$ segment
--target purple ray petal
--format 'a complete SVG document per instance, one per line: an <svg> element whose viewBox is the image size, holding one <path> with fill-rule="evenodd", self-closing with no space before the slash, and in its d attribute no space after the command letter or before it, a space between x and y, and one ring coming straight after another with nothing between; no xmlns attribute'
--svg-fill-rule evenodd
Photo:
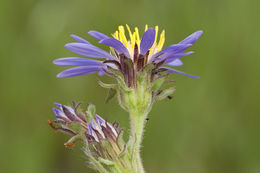
<svg viewBox="0 0 260 173"><path fill-rule="evenodd" d="M103 118L96 114L95 116L96 120L96 121L100 126L101 124L106 122Z"/></svg>
<svg viewBox="0 0 260 173"><path fill-rule="evenodd" d="M175 53L182 52L188 48L189 47L193 45L191 44L175 44L173 45L172 45L166 48L152 56L152 60L153 59L157 57L160 58L159 56L163 54L168 52Z"/></svg>
<svg viewBox="0 0 260 173"><path fill-rule="evenodd" d="M119 40L112 38L106 38L108 39L104 39L100 41L99 42L99 43L107 45L115 49L119 54L123 54L129 58L130 58L130 57L129 53L127 49Z"/></svg>
<svg viewBox="0 0 260 173"><path fill-rule="evenodd" d="M99 76L104 76L105 75L107 70L108 70L107 66L109 65L110 67L110 64L104 63L103 66L102 71L101 69L98 73Z"/></svg>
<svg viewBox="0 0 260 173"><path fill-rule="evenodd" d="M191 54L195 52L192 51L188 51L190 52L182 53L173 53L169 52L164 54L159 58L160 60L165 59L165 61L166 59L165 64L167 64L174 61L178 58L190 55Z"/></svg>
<svg viewBox="0 0 260 173"><path fill-rule="evenodd" d="M100 70L98 73L99 76L103 76L107 73L103 70Z"/></svg>
<svg viewBox="0 0 260 173"><path fill-rule="evenodd" d="M76 116L74 109L68 106L64 105L64 106L69 112L70 110L70 114L71 112L77 119L77 114Z"/></svg>
<svg viewBox="0 0 260 173"><path fill-rule="evenodd" d="M91 118L91 125L92 129L98 130L97 129L97 127L96 126L93 118Z"/></svg>
<svg viewBox="0 0 260 173"><path fill-rule="evenodd" d="M62 108L62 104L58 103L54 103L55 106L61 109Z"/></svg>
<svg viewBox="0 0 260 173"><path fill-rule="evenodd" d="M99 141L99 140L95 131L93 130L92 129L91 134L98 143Z"/></svg>
<svg viewBox="0 0 260 173"><path fill-rule="evenodd" d="M140 45L140 53L141 55L145 55L147 51L151 48L154 43L155 39L155 34L156 32L154 28L149 28L143 35Z"/></svg>
<svg viewBox="0 0 260 173"><path fill-rule="evenodd" d="M201 36L203 33L204 32L200 30L198 31L197 31L190 35L180 42L178 43L181 44L192 44L196 42Z"/></svg>
<svg viewBox="0 0 260 173"><path fill-rule="evenodd" d="M116 58L112 56L112 55L101 49L90 44L78 43L70 43L65 45L65 47L69 50L83 56L95 58L104 58L108 59L115 60Z"/></svg>
<svg viewBox="0 0 260 173"><path fill-rule="evenodd" d="M106 125L109 126L109 127L112 131L114 133L115 137L118 137L118 134L116 130L111 124L107 122Z"/></svg>
<svg viewBox="0 0 260 173"><path fill-rule="evenodd" d="M80 43L91 44L89 42L82 38L76 35L72 34L73 35L70 35L74 40Z"/></svg>
<svg viewBox="0 0 260 173"><path fill-rule="evenodd" d="M61 110L57 109L58 108L53 108L53 111L55 115L57 118L61 117L60 114L61 114Z"/></svg>
<svg viewBox="0 0 260 173"><path fill-rule="evenodd" d="M79 67L76 67L68 69L64 71L63 71L56 76L59 78L61 78L70 77L84 75L93 73L98 72L104 67L101 66L83 66Z"/></svg>
<svg viewBox="0 0 260 173"><path fill-rule="evenodd" d="M166 65L173 66L182 66L183 64L183 62L179 59L177 59L173 61L166 64Z"/></svg>
<svg viewBox="0 0 260 173"><path fill-rule="evenodd" d="M184 72L178 71L174 69L166 67L162 67L169 70L166 71L169 73L176 73L180 74L185 75L192 78L199 78L199 76L191 75Z"/></svg>
<svg viewBox="0 0 260 173"><path fill-rule="evenodd" d="M95 38L99 40L102 40L104 39L111 38L106 35L97 31L89 31L88 34Z"/></svg>
<svg viewBox="0 0 260 173"><path fill-rule="evenodd" d="M84 58L72 57L68 57L66 58L60 58L53 61L53 64L60 66L87 66L94 65L99 66L97 65L102 65L103 62L101 61L89 59Z"/></svg>
<svg viewBox="0 0 260 173"><path fill-rule="evenodd" d="M59 110L61 109L53 108L53 111L57 119L58 118L66 118L66 116L63 111Z"/></svg>
<svg viewBox="0 0 260 173"><path fill-rule="evenodd" d="M91 123L89 123L87 124L88 128L89 134L92 135L92 131L93 132Z"/></svg>

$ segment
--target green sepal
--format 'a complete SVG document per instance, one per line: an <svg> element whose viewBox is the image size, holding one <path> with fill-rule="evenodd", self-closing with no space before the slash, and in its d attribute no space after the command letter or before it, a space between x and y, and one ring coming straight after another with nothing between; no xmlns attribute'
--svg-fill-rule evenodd
<svg viewBox="0 0 260 173"><path fill-rule="evenodd" d="M147 73L148 71L148 73L152 71L155 67L155 65L153 64L149 64L145 66L143 70Z"/></svg>
<svg viewBox="0 0 260 173"><path fill-rule="evenodd" d="M82 136L78 134L79 135L76 135L72 137L65 143L63 144L68 147L73 147L74 145L77 141L81 141L85 139L82 139Z"/></svg>
<svg viewBox="0 0 260 173"><path fill-rule="evenodd" d="M68 124L67 127L71 130L77 133L80 133L82 130L81 124L78 122L72 122Z"/></svg>
<svg viewBox="0 0 260 173"><path fill-rule="evenodd" d="M152 70L154 67L154 65L153 64L149 64L145 66L143 70L138 72L137 77L137 83L142 86L144 83L149 84L150 82L151 77L150 77Z"/></svg>
<svg viewBox="0 0 260 173"><path fill-rule="evenodd" d="M151 89L151 91L159 90L165 82L166 81L168 76L166 75L167 76L163 76L159 77L153 81Z"/></svg>
<svg viewBox="0 0 260 173"><path fill-rule="evenodd" d="M120 78L116 78L116 79L118 83L118 85L120 88L121 89L125 92L130 92L131 90L132 89L128 87L123 79L119 77Z"/></svg>
<svg viewBox="0 0 260 173"><path fill-rule="evenodd" d="M124 58L123 60L125 64L126 63L130 69L131 67L132 69L133 63L132 59L128 58Z"/></svg>
<svg viewBox="0 0 260 173"><path fill-rule="evenodd" d="M138 72L137 77L137 82L141 83L146 82L150 82L146 80L149 80L149 77L147 76L150 76L151 72L154 67L154 66L153 64L149 64L145 66L143 70Z"/></svg>
<svg viewBox="0 0 260 173"><path fill-rule="evenodd" d="M136 78L138 83L141 83L146 82L147 78L147 74L146 71L140 71L139 73L138 71L137 77L138 78Z"/></svg>
<svg viewBox="0 0 260 173"><path fill-rule="evenodd" d="M109 71L108 70L108 75L115 77L119 77L123 78L124 77L121 71L120 71L109 66L107 67Z"/></svg>
<svg viewBox="0 0 260 173"><path fill-rule="evenodd" d="M121 149L123 146L124 148L125 142L123 138L124 131L122 130L121 130L118 137L117 138L117 142Z"/></svg>
<svg viewBox="0 0 260 173"><path fill-rule="evenodd" d="M162 100L166 98L172 94L176 89L176 87L171 87L162 91L157 95L155 97L156 100Z"/></svg>
<svg viewBox="0 0 260 173"><path fill-rule="evenodd" d="M128 111L128 108L126 104L125 103L125 97L123 92L119 91L119 93L117 95L118 102L121 107L125 110Z"/></svg>
<svg viewBox="0 0 260 173"><path fill-rule="evenodd" d="M107 88L122 89L124 92L128 92L132 90L127 86L127 85L124 80L124 77L121 71L114 69L108 66L109 71L107 71L107 74L113 78L115 78L117 80L118 84L114 84L110 85L111 84L105 85L102 87ZM100 82L101 86L103 85Z"/></svg>
<svg viewBox="0 0 260 173"><path fill-rule="evenodd" d="M100 163L101 163L108 166L113 166L115 163L112 161L105 159L104 159L100 157L98 159Z"/></svg>
<svg viewBox="0 0 260 173"><path fill-rule="evenodd" d="M119 87L125 91L126 91L126 92L131 90L126 84L124 80L124 76L123 76L122 72L119 71L110 67L108 67L109 71L112 75L112 77L116 79L118 83L118 87Z"/></svg>
<svg viewBox="0 0 260 173"><path fill-rule="evenodd" d="M102 140L101 143L102 148L106 150L107 152L108 153L104 152L104 155L105 153L107 159L110 159L108 158L112 157L112 159L116 159L117 158L117 154L119 153L115 153L115 151L113 147L116 147L110 144L113 144L111 143L110 143L106 140Z"/></svg>
<svg viewBox="0 0 260 173"><path fill-rule="evenodd" d="M127 144L125 143L122 147L121 145L121 150L118 156L120 158L124 156L127 152Z"/></svg>
<svg viewBox="0 0 260 173"><path fill-rule="evenodd" d="M109 171L107 171L107 169L97 160L92 156L89 156L89 166L95 170L98 170L98 172L103 173L109 173Z"/></svg>
<svg viewBox="0 0 260 173"><path fill-rule="evenodd" d="M108 89L113 88L119 87L118 86L118 84L108 84L104 83L100 80L98 80L98 83L101 87L106 88L110 88Z"/></svg>

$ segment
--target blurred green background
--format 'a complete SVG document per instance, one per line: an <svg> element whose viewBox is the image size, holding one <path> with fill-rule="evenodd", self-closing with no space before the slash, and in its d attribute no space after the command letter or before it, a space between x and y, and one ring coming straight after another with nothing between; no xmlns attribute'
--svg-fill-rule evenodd
<svg viewBox="0 0 260 173"><path fill-rule="evenodd" d="M118 120L122 127L128 127L128 116L117 104L116 98L107 104L103 103L107 91L97 85L97 74L65 79L56 79L56 74L65 68L53 66L52 61L56 58L76 55L64 49L63 45L72 41L69 34L78 34L95 44L96 40L92 38L86 33L90 30L98 30L108 34L114 32L119 24L128 24L132 27L137 26L141 28L146 24L166 29L166 46L179 41L200 28L204 31L204 35L192 48L196 53L188 57L183 58L185 65L177 69L202 77L198 80L179 75L172 75L172 78L177 80L177 90L172 100L167 100L156 103L151 111L144 138L142 153L145 167L148 173L260 173L260 91L260 82L259 78L260 70L260 54L259 41L260 37L259 8L260 3L256 0L155 0L77 0L73 1L65 0L0 0L0 28L1 38L0 55L1 59L0 70L0 172L13 173L76 173L91 172L84 163L85 157L79 147L71 150L64 148L63 144L69 137L65 135L55 133L47 124L47 119L54 119L52 111L53 101L68 104L73 100L94 103L97 107L98 113L110 121ZM108 80L105 76L101 78Z"/></svg>

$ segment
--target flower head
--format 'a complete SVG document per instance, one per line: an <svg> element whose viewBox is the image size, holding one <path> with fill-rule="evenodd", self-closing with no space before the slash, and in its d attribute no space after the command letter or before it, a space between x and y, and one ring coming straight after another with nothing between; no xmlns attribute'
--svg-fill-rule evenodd
<svg viewBox="0 0 260 173"><path fill-rule="evenodd" d="M57 75L59 77L69 77L83 75L97 72L101 75L107 74L117 80L117 84L105 84L99 80L99 84L104 87L110 89L109 91L108 99L112 98L116 93L120 104L126 111L137 108L144 111L149 111L153 102L156 100L160 100L166 98L175 91L175 87L170 87L166 89L162 90L162 85L172 82L168 78L169 73L176 73L186 75L197 79L198 77L170 68L176 66L180 66L183 64L180 58L192 54L192 51L186 52L184 51L191 46L199 39L203 32L202 31L198 31L192 34L180 42L169 46L163 49L163 47L165 40L165 31L163 30L159 37L158 26L154 28L150 28L146 25L145 31L142 37L140 37L138 28L134 28L132 32L128 25L126 25L129 37L126 36L126 32L124 26L119 26L117 31L110 37L102 33L95 31L89 31L88 33L99 41L99 43L110 47L110 53L107 52L91 44L87 41L73 34L72 37L77 43L70 43L65 45L66 48L73 52L86 57L95 58L95 59L82 58L78 57L72 57L62 58L54 60L54 64L61 66L76 66L62 72Z"/></svg>
<svg viewBox="0 0 260 173"><path fill-rule="evenodd" d="M98 143L102 143L103 139L112 142L116 142L121 133L118 129L119 124L116 122L112 125L102 118L102 117L95 113L95 105L89 104L86 112L82 111L78 111L80 104L73 103L73 107L66 106L55 102L55 108L54 106L53 111L57 119L53 121L49 121L49 123L53 129L65 132L71 134L74 138L77 136L76 140L81 140L84 142L91 143L95 142ZM75 141L70 141L64 145L73 146Z"/></svg>
<svg viewBox="0 0 260 173"><path fill-rule="evenodd" d="M83 75L98 72L101 76L112 69L120 71L124 75L124 80L128 86L128 87L135 86L137 77L140 71L142 71L148 66L152 64L153 66L153 74L157 74L160 72L164 71L168 73L177 73L186 75L190 77L197 78L197 76L190 75L176 70L169 67L180 66L184 63L179 58L192 54L193 51L183 52L199 39L203 32L202 31L198 31L192 34L180 42L163 49L163 47L165 40L165 31L163 30L159 37L158 30L158 25L154 28L150 28L146 25L145 31L141 39L139 35L139 30L135 27L133 33L128 25L125 26L128 32L129 38L127 38L125 29L123 26L119 26L117 31L111 37L96 31L89 31L90 35L99 40L99 43L109 46L111 51L109 53L91 44L87 41L75 35L70 35L77 43L70 43L65 45L66 48L82 56L89 57L94 59L75 57L69 57L56 59L53 63L60 66L77 66L61 72L56 76L60 78Z"/></svg>
<svg viewBox="0 0 260 173"><path fill-rule="evenodd" d="M96 114L95 106L89 103L86 111L78 110L80 105L73 102L73 107L66 106L55 102L55 108L52 109L57 119L53 121L48 121L51 127L56 131L61 131L66 133L72 135L72 136L64 145L68 147L73 147L77 141L81 141L83 144L83 150L88 157L88 162L89 166L100 171L101 170L107 170L107 172L110 172L115 169L115 168L128 171L132 169L130 155L127 144L123 141L123 131L121 128L119 131L119 124L116 122L111 124L105 120L100 116Z"/></svg>

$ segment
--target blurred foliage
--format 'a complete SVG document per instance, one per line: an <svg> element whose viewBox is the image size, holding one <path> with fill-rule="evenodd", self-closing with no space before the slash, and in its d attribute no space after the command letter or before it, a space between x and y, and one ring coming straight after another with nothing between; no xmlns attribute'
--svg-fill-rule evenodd
<svg viewBox="0 0 260 173"><path fill-rule="evenodd" d="M195 173L260 173L260 130L259 119L260 82L259 78L260 70L260 57L259 40L260 36L259 9L260 2L256 0L166 0L162 1L150 0L97 0L93 1L83 0L70 1L66 0L0 0L0 28L1 38L0 55L1 59L0 68L0 162L1 172L20 173L44 173L49 172L58 173L91 172L84 163L85 159L79 147L72 150L66 149L63 145L68 136L54 133L47 123L47 119L54 119L52 111L53 102L69 103L73 100L96 103L98 113L110 121L118 120L122 127L128 127L128 116L117 104L115 99L108 104L104 103L106 90L97 85L97 75L84 76L67 79L57 79L55 75L66 68L60 68L53 65L51 61L56 58L76 55L64 49L63 45L71 41L70 34L78 34L95 44L95 40L86 33L90 30L98 30L107 34L112 33L120 23L143 28L145 24L166 29L166 45L176 43L195 31L200 29L204 30L204 35L192 48L196 53L183 59L185 66L177 68L186 72L201 76L198 80L179 75L172 75L172 78L177 80L177 90L172 100L167 100L156 103L150 115L145 134L142 153L145 167L148 173L164 172Z"/></svg>

